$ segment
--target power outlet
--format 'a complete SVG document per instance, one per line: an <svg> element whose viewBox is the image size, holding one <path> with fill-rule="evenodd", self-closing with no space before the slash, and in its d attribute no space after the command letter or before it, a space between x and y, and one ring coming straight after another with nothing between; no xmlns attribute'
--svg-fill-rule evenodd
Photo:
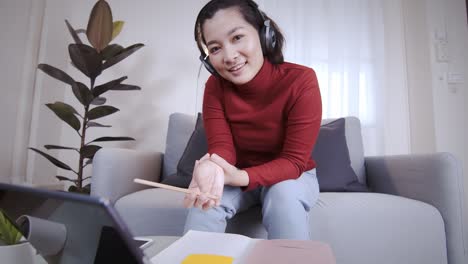
<svg viewBox="0 0 468 264"><path fill-rule="evenodd" d="M444 40L437 40L435 44L436 60L439 62L449 62L449 48L448 41Z"/></svg>

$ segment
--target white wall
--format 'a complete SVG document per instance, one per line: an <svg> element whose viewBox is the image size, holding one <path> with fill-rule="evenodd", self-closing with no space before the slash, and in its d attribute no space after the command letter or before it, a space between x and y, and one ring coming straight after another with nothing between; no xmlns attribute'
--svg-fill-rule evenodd
<svg viewBox="0 0 468 264"><path fill-rule="evenodd" d="M452 153L463 162L465 171L468 169L468 148L466 148L468 140L466 136L468 134L467 125L468 107L466 106L467 102L468 76L468 53L466 49L468 46L468 24L466 16L465 0L451 0L447 1L427 0L428 25L427 30L431 53L431 69L434 110L434 118L436 137L436 147L437 151L447 151ZM437 42L436 35L437 32L445 33L449 52L449 59L446 63L437 60L435 43ZM464 79L463 83L451 83L447 76L450 73L457 73L462 75ZM465 173L465 184L468 189L468 173Z"/></svg>
<svg viewBox="0 0 468 264"><path fill-rule="evenodd" d="M468 101L468 64L468 54L466 50L468 46L468 26L466 15L465 0L415 0L411 1L404 1L405 29L410 107L411 149L412 153L449 152L455 155L462 163L465 171L468 169L468 127L467 123L468 109L466 105ZM436 54L436 33L445 36L448 44L449 61L443 62L438 60ZM464 83L456 84L449 84L447 77L448 72L461 73L464 77ZM465 190L468 190L468 173L465 173Z"/></svg>
<svg viewBox="0 0 468 264"><path fill-rule="evenodd" d="M449 150L463 160L464 154L463 141L465 133L464 129L465 119L465 95L467 86L466 82L462 84L450 84L447 78L447 74L451 72L465 74L466 70L467 25L465 14L466 14L465 1L461 0L454 0L441 2L436 0L429 0L427 5L428 21L428 32L429 45L431 52L430 60L432 73L433 95L436 135L436 146L438 150ZM449 60L446 62L438 61L436 57L436 33L438 32L446 37L449 49Z"/></svg>
<svg viewBox="0 0 468 264"><path fill-rule="evenodd" d="M468 24L466 16L466 11L465 0L450 0L446 1L428 0L427 3L428 25L428 36L431 52L431 69L434 110L434 118L436 137L436 147L437 151L447 151L452 153L463 162L465 171L468 169L468 159L467 136L468 132L467 127L468 102L467 98L468 80L468 54L467 50L468 44ZM449 53L448 52L449 60L445 62L438 61L436 54L436 32L441 32L446 35ZM463 83L451 83L448 79L448 73L456 73L461 74L464 79ZM468 173L465 173L465 190L468 190Z"/></svg>

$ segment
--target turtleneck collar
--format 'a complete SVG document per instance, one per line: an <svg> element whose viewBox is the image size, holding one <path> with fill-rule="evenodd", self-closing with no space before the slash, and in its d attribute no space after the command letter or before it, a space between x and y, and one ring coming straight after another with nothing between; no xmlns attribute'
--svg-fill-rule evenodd
<svg viewBox="0 0 468 264"><path fill-rule="evenodd" d="M274 73L274 67L267 58L264 58L264 62L260 70L254 78L248 82L244 84L240 85L236 85L232 84L235 90L237 90L240 95L244 95L248 96L262 94L269 89L270 89L271 85L275 83L275 79L276 75Z"/></svg>

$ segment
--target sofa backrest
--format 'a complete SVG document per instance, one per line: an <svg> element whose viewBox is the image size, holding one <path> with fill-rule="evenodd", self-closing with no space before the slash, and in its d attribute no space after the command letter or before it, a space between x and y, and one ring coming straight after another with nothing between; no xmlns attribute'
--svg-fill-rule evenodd
<svg viewBox="0 0 468 264"><path fill-rule="evenodd" d="M196 116L182 113L174 113L170 115L169 120L166 142L166 146L163 161L162 179L176 172L177 168L177 164L183 153L190 137L195 127L196 121ZM355 117L345 117L345 129L346 139L352 167L358 177L359 182L366 184L365 176L363 142L362 144L361 128L359 119ZM328 123L336 119L322 119L322 124Z"/></svg>

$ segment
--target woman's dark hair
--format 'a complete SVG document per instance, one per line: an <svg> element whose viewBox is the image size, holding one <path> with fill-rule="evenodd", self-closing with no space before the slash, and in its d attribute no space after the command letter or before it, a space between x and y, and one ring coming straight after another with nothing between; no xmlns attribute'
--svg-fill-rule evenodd
<svg viewBox="0 0 468 264"><path fill-rule="evenodd" d="M194 33L197 45L204 58L207 55L203 47L206 42L203 35L203 30L202 28L205 21L212 18L218 10L226 9L232 7L237 7L245 20L255 28L260 35L261 30L264 25L264 20L270 20L270 27L274 30L276 38L276 43L274 47L270 52L266 51L264 43L261 43L264 56L273 64L280 64L284 62L284 59L282 51L285 40L277 24L264 13L258 9L258 5L252 0L210 0L201 10L197 17ZM260 37L260 41L265 38Z"/></svg>

